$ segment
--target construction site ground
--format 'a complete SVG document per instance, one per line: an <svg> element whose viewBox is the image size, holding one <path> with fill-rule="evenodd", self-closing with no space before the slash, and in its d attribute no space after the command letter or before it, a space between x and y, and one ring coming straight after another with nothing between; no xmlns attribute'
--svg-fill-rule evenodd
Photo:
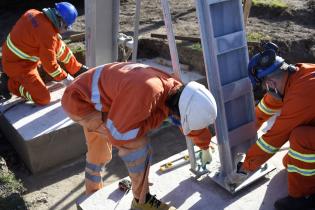
<svg viewBox="0 0 315 210"><path fill-rule="evenodd" d="M84 175L85 157L83 156L43 173L33 175L27 169L4 137L0 134L0 156L4 157L6 163L0 162L0 171L7 166L23 184L25 191L20 189L15 192L3 192L9 190L0 186L0 194L9 196L0 198L0 209L41 209L76 209L75 201L84 193ZM250 41L271 40L275 42L280 46L282 54L290 63L303 62L315 62L315 0L283 0L289 8L279 9L273 7L257 6L252 7L247 26L247 32ZM151 57L158 56L169 59L166 40L151 38L151 33L160 34L165 34L163 17L159 0L142 0L142 8L140 22L141 39L139 56L144 57ZM153 164L157 163L186 149L185 139L177 128L167 127L150 133L154 150ZM173 18L174 30L176 35L192 37L199 37L199 32L194 0L170 0L171 12ZM10 0L0 2L0 43L2 44L13 25L23 12L30 8L39 8L53 6L53 1L24 1ZM122 178L127 176L127 171L122 161L118 158L117 151L114 149L112 161L106 166L104 180L106 186ZM133 17L135 10L135 0L121 0L120 31L132 35L133 25ZM193 69L203 70L200 66L202 62L201 51L195 43L178 42L179 47L190 45L196 54L188 53L184 50L179 49L181 63L187 64ZM73 28L73 33L84 32L84 1L71 1L78 9L80 15L77 22ZM235 201L234 197L218 187L214 187L216 192L230 203ZM243 191L239 199L243 199L247 193L255 193L252 187L247 191ZM84 42L71 43L74 47L78 46L84 49ZM285 185L285 180L272 178L269 182L279 181ZM217 207L209 207L209 209L224 209L226 205ZM264 179L254 186L258 187L267 181ZM285 177L285 171L281 170L278 177ZM4 208L5 202L14 204L8 208ZM258 193L256 197L264 197Z"/></svg>

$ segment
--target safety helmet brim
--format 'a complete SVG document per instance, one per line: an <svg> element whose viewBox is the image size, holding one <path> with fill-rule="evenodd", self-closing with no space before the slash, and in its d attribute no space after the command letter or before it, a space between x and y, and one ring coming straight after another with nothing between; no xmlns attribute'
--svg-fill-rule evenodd
<svg viewBox="0 0 315 210"><path fill-rule="evenodd" d="M205 128L214 122L216 118L217 114L217 108L216 103L214 98L208 89L204 86L196 82L192 81L187 84L183 90L180 97L179 102L179 107L182 129L184 135L188 135L191 131L195 130L199 130Z"/></svg>
<svg viewBox="0 0 315 210"><path fill-rule="evenodd" d="M78 13L75 7L71 3L65 2L58 2L60 3L55 3L55 7L58 14L66 25L67 30L68 29L71 29L73 24L75 21L78 15Z"/></svg>

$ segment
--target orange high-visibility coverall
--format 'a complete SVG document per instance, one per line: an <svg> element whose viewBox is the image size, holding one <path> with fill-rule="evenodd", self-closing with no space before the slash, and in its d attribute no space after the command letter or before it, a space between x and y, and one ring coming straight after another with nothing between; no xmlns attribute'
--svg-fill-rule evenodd
<svg viewBox="0 0 315 210"><path fill-rule="evenodd" d="M256 113L259 126L272 115L276 112L281 110L280 116L277 117L274 124L271 129L260 138L256 142L249 150L243 165L244 169L251 171L255 170L277 152L284 143L290 141L290 148L288 154L284 157L283 162L288 172L288 187L289 195L293 197L300 197L310 195L315 193L315 107L315 64L302 64L297 64L298 71L289 75L284 94L283 102L270 98L273 97L267 94L256 108Z"/></svg>
<svg viewBox="0 0 315 210"><path fill-rule="evenodd" d="M67 87L62 98L62 105L64 109L72 119L80 124L84 127L88 147L86 171L86 191L88 194L94 192L102 187L101 176L100 172L102 165L111 160L111 144L119 149L119 155L124 161L128 169L130 177L132 181L132 188L134 196L141 202L145 202L145 196L149 192L148 177L151 155L151 147L145 135L151 129L159 127L162 123L169 115L170 111L165 102L168 96L182 85L182 83L169 75L157 69L142 64L130 63L111 63L104 66L97 67L79 76L71 85ZM195 143L202 149L208 149L211 137L210 130L206 128L201 130L191 132L189 135Z"/></svg>
<svg viewBox="0 0 315 210"><path fill-rule="evenodd" d="M46 16L42 12L32 9L24 13L14 26L3 45L2 50L2 63L4 71L9 77L8 85L9 91L18 96L23 97L28 100L33 101L38 104L44 105L50 103L50 95L48 90L39 75L36 67L41 63L46 72L56 80L59 81L65 79L67 75L67 72L61 68L57 61L62 62L69 73L73 75L79 70L82 64L77 61L70 50L62 40L57 30Z"/></svg>

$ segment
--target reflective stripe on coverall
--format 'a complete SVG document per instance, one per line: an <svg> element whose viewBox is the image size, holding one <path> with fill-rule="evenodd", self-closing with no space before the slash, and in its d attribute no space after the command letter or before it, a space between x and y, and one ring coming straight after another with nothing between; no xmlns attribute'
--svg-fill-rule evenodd
<svg viewBox="0 0 315 210"><path fill-rule="evenodd" d="M288 173L288 192L290 196L295 197L307 196L315 193L315 144L314 140L315 136L315 87L315 64L297 64L298 71L290 75L285 88L285 92L280 115L276 119L274 124L271 129L260 138L256 142L249 150L243 165L246 170L254 171L271 157L289 140L290 144L290 148L288 153L285 157L283 161ZM275 104L269 104L279 110L280 103L274 100ZM258 117L267 113L257 113L261 110L256 108L256 112Z"/></svg>
<svg viewBox="0 0 315 210"><path fill-rule="evenodd" d="M46 72L56 80L59 81L65 79L68 73L61 68L57 61L63 62L65 67L70 74L75 74L80 68L83 65L77 61L70 50L60 38L57 30L46 16L42 12L32 9L24 13L14 26L7 38L2 47L2 63L4 71L9 77L8 85L9 91L18 96L23 97L36 103L41 105L48 104L50 100L50 94L37 71L37 66L41 64Z"/></svg>
<svg viewBox="0 0 315 210"><path fill-rule="evenodd" d="M280 111L281 107L282 107L283 103L281 100L274 97L268 93L261 99L261 100L257 106L255 107L256 119L256 125L257 131L261 126L262 124L275 114Z"/></svg>
<svg viewBox="0 0 315 210"><path fill-rule="evenodd" d="M89 127L93 124L87 120L83 123L82 119L88 119L91 113L97 112L99 121L102 117L101 111L105 116L104 123L99 126L97 122L93 129L101 141L107 141L119 149L119 155L124 161L128 169L130 177L132 181L132 188L134 196L141 202L145 202L145 196L149 191L148 178L151 156L151 149L149 141L146 134L149 130L160 126L169 114L169 109L166 107L165 102L169 94L181 86L180 82L173 78L168 74L148 66L142 64L128 63L113 63L102 66L96 67L78 78L70 85L66 89L62 99L62 106L72 119L85 127ZM207 128L195 132L191 132L192 139L200 148L204 149L208 148L211 137L209 130ZM104 153L109 152L102 146L94 146L99 149L91 152L91 141L87 140L91 138L89 132L86 133L88 148L88 156L99 157ZM87 192L94 191L102 187L98 184L92 185L87 185ZM104 159L94 162L87 157L87 162L98 165L108 161Z"/></svg>

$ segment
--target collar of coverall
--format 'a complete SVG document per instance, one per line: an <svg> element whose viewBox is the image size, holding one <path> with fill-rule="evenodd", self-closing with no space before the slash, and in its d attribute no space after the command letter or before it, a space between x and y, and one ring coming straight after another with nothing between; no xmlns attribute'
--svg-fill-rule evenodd
<svg viewBox="0 0 315 210"><path fill-rule="evenodd" d="M53 24L55 28L59 30L60 26L60 23L58 19L56 14L56 10L53 8L45 8L43 9L42 10L42 11L52 23Z"/></svg>

